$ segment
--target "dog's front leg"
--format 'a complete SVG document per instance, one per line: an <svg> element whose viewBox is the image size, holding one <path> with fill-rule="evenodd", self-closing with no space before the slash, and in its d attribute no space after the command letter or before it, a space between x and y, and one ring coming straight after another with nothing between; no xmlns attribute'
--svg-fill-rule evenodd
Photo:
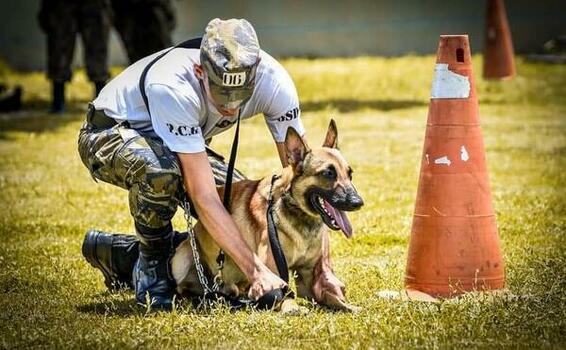
<svg viewBox="0 0 566 350"><path fill-rule="evenodd" d="M285 298L280 304L278 310L279 311L284 314L293 316L304 315L308 314L309 310L306 308L298 305L295 299Z"/></svg>
<svg viewBox="0 0 566 350"><path fill-rule="evenodd" d="M313 273L313 266L309 267L305 267L301 269L296 271L295 285L297 289L297 296L312 301L317 301L317 298L316 298L312 288L313 278L314 274Z"/></svg>
<svg viewBox="0 0 566 350"><path fill-rule="evenodd" d="M322 300L325 296L328 298L337 299L345 303L345 286L334 273L331 266L330 257L330 253L329 232L325 229L322 233L322 247L321 256L314 268L313 275L312 291L316 300Z"/></svg>
<svg viewBox="0 0 566 350"><path fill-rule="evenodd" d="M299 272L299 277L296 282L299 295L302 292L305 297L309 297L321 304L336 310L350 312L356 312L360 310L358 307L348 304L345 297L345 286L334 274L330 266L324 266L325 262L322 255L313 268Z"/></svg>
<svg viewBox="0 0 566 350"><path fill-rule="evenodd" d="M171 261L171 273L177 285L177 293L182 296L187 295L202 295L204 292L198 278L194 264L194 260L192 250L189 239L186 239L177 247Z"/></svg>

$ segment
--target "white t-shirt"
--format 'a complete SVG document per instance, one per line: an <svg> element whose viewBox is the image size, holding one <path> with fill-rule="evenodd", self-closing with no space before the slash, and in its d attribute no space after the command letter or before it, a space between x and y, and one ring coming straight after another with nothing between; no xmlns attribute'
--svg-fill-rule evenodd
<svg viewBox="0 0 566 350"><path fill-rule="evenodd" d="M205 140L228 129L237 122L237 117L224 117L210 104L194 72L194 64L200 64L200 49L176 48L164 56L153 65L146 76L145 87L151 113L151 118L147 111L138 85L141 74L147 64L164 50L144 58L131 65L106 85L93 103L97 110L102 110L109 116L118 121L127 120L133 128L143 133L156 134L171 151L182 153L194 153L204 151ZM294 127L300 135L304 135L304 128L300 119L300 111L297 93L293 82L283 67L273 58L262 50L260 54L261 59L256 74L256 85L251 98L241 109L241 119L246 119L262 112L275 142L283 142L288 127Z"/></svg>

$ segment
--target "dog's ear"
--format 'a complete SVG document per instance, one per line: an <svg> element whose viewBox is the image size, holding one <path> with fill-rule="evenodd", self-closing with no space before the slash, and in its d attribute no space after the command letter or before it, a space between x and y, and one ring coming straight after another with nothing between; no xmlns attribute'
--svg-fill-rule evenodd
<svg viewBox="0 0 566 350"><path fill-rule="evenodd" d="M338 144L338 134L336 124L334 120L335 119L331 119L323 145L323 147L333 148L337 148Z"/></svg>
<svg viewBox="0 0 566 350"><path fill-rule="evenodd" d="M286 134L285 141L285 145L288 161L288 162L293 168L295 172L302 172L302 162L309 150L301 137L295 129L291 127L289 127Z"/></svg>

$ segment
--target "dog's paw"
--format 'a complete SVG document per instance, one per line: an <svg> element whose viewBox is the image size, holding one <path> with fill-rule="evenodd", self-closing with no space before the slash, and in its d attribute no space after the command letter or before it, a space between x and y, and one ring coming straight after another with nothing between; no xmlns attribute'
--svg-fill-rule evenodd
<svg viewBox="0 0 566 350"><path fill-rule="evenodd" d="M309 310L305 307L299 306L294 299L285 299L281 304L280 308L280 312L284 315L289 316L298 316L305 315L309 313Z"/></svg>
<svg viewBox="0 0 566 350"><path fill-rule="evenodd" d="M358 313L363 310L362 309L362 308L348 303L344 303L344 305L342 309L340 309L340 311L352 313Z"/></svg>
<svg viewBox="0 0 566 350"><path fill-rule="evenodd" d="M344 300L333 294L329 293L325 293L324 298L324 305L334 310L352 313L356 313L361 312L362 308L352 305L348 303Z"/></svg>

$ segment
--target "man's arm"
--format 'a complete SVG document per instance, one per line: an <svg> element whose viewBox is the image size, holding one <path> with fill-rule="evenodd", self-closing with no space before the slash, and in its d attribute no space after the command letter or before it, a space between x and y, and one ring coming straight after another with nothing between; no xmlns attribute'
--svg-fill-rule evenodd
<svg viewBox="0 0 566 350"><path fill-rule="evenodd" d="M259 258L247 245L232 218L224 207L217 193L211 168L205 152L197 153L178 153L183 175L184 184L199 216L199 220L217 243L235 262L252 284L249 294L251 298L256 299L272 289L284 286L285 282L271 272Z"/></svg>

